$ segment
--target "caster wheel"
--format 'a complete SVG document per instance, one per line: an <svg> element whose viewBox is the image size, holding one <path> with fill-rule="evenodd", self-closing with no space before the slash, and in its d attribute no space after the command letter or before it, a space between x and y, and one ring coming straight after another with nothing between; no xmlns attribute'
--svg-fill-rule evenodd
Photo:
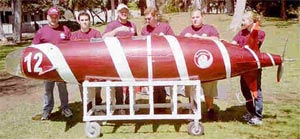
<svg viewBox="0 0 300 139"><path fill-rule="evenodd" d="M204 133L204 128L200 122L199 122L198 126L196 125L194 121L192 123L191 121L188 125L188 133L191 135L197 136L205 134Z"/></svg>
<svg viewBox="0 0 300 139"><path fill-rule="evenodd" d="M100 125L96 122L87 122L85 128L85 132L87 136L91 138L95 138L99 136L100 134Z"/></svg>

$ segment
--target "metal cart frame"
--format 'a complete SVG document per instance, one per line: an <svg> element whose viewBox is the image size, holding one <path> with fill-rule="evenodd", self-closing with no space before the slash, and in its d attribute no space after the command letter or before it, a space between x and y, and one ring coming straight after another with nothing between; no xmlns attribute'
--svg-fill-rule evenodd
<svg viewBox="0 0 300 139"><path fill-rule="evenodd" d="M146 120L179 119L185 119L192 120L188 125L188 130L189 134L196 135L201 135L204 133L204 129L200 121L201 117L201 100L204 100L204 98L200 80L176 81L144 81L112 82L113 81L97 82L87 80L83 82L83 119L86 123L85 130L86 135L92 138L96 137L100 135L100 125L97 121L120 120ZM171 99L171 103L154 104L153 93L153 86L172 86ZM111 92L111 87L121 87L123 86L129 87L129 104L121 105L116 105L114 99L115 92ZM149 104L135 104L135 98L134 87L138 86L145 86L149 87ZM194 86L196 89L190 92L190 103L177 103L178 101L177 92L178 86ZM106 103L105 105L95 105L95 91L91 91L91 88L95 88L100 87L105 89ZM154 114L154 108L171 108L171 114ZM113 114L115 110L119 109L129 109L129 115L119 115ZM149 114L135 114L135 110L137 110L140 108L149 108ZM187 108L193 112L186 114L178 114L178 108ZM98 115L94 113L100 110L104 110L106 114L102 115Z"/></svg>

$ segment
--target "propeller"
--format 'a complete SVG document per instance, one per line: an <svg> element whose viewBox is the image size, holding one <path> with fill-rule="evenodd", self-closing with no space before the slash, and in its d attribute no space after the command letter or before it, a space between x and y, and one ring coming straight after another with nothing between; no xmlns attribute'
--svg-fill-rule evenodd
<svg viewBox="0 0 300 139"><path fill-rule="evenodd" d="M281 82L279 81L281 80L284 69L285 54L286 52L287 46L288 38L287 36L285 43L284 52L283 50L282 59L282 63L278 66L277 73L277 82Z"/></svg>

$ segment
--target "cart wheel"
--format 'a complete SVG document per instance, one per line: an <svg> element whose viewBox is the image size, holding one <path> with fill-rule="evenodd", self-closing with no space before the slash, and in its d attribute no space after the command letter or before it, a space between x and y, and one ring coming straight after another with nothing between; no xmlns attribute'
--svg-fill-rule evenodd
<svg viewBox="0 0 300 139"><path fill-rule="evenodd" d="M202 135L204 134L204 129L203 125L199 122L199 124L197 127L194 121L192 123L191 121L188 125L188 133L195 136Z"/></svg>
<svg viewBox="0 0 300 139"><path fill-rule="evenodd" d="M100 125L96 122L87 122L85 128L85 132L87 136L91 138L95 138L99 136L100 134Z"/></svg>

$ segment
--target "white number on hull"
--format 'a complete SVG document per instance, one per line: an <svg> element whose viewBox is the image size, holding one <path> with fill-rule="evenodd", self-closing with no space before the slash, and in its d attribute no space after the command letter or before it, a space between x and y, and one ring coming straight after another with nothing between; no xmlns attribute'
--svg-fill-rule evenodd
<svg viewBox="0 0 300 139"><path fill-rule="evenodd" d="M31 52L25 57L24 62L28 63L27 64L27 68L28 72L31 72L31 59L32 53Z"/></svg>
<svg viewBox="0 0 300 139"><path fill-rule="evenodd" d="M40 68L40 65L42 61L42 54L41 53L37 53L34 55L34 59L37 60L37 61L34 67L34 72L42 72L42 68Z"/></svg>
<svg viewBox="0 0 300 139"><path fill-rule="evenodd" d="M38 61L35 63L33 72L42 72L42 67L41 69L40 65L42 61L42 57L43 59L42 53L36 53L33 58L34 59ZM31 52L25 57L24 62L26 62L26 64L28 72L32 72L31 67L32 52Z"/></svg>

